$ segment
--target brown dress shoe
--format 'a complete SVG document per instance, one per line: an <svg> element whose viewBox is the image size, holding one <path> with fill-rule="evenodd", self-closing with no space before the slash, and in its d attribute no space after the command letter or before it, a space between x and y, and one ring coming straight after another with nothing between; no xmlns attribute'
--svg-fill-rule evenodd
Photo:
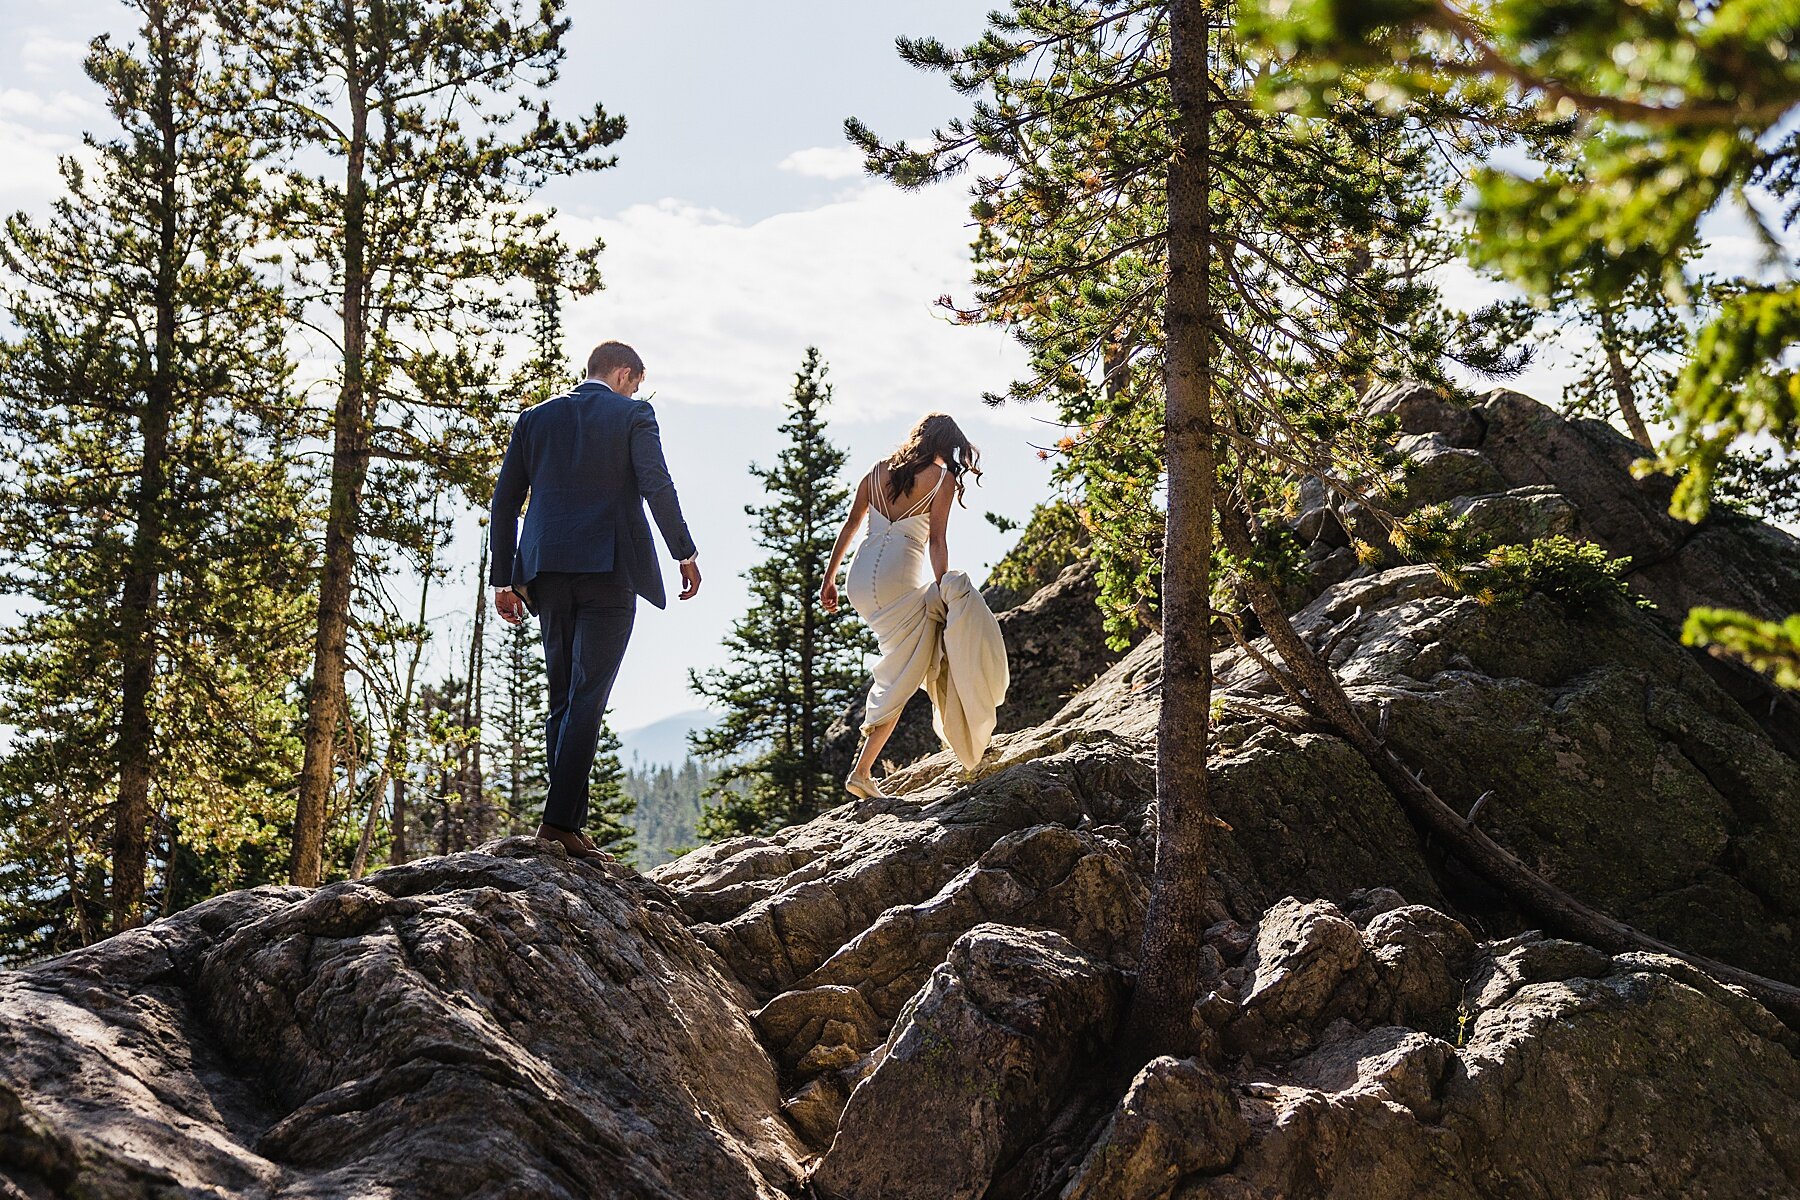
<svg viewBox="0 0 1800 1200"><path fill-rule="evenodd" d="M569 831L541 823L534 835L540 839L554 842L562 846L570 857L595 861L606 861L609 857L592 847L591 841L587 843L579 831Z"/></svg>
<svg viewBox="0 0 1800 1200"><path fill-rule="evenodd" d="M583 831L576 831L575 837L579 838L585 849L599 856L602 861L610 862L615 861L615 856L601 848Z"/></svg>

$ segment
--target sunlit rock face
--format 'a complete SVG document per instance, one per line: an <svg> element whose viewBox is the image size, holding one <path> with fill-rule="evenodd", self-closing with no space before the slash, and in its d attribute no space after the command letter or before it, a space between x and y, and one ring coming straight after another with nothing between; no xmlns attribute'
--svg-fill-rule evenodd
<svg viewBox="0 0 1800 1200"><path fill-rule="evenodd" d="M799 1197L1138 1200L1233 1198L1779 1197L1800 1195L1800 1078L1794 1034L1754 1001L1671 957L1609 954L1543 933L1419 832L1358 755L1297 712L1251 655L1220 653L1211 847L1196 1057L1118 1062L1153 865L1159 644L1153 636L1086 685L1038 695L974 773L930 752L892 776L893 799L851 802L774 836L722 842L641 876L520 837L313 890L273 887L228 894L141 929L0 978L0 1197ZM1385 398L1431 468L1412 499L1451 502L1520 537L1573 532L1643 557L1632 579L1665 613L1618 602L1574 618L1543 597L1506 609L1455 594L1425 568L1343 561L1358 514L1315 493L1296 516L1316 571L1295 625L1332 659L1353 701L1406 762L1522 859L1570 892L1674 943L1784 979L1800 979L1800 768L1788 702L1678 645L1667 613L1693 601L1800 611L1800 545L1753 521L1671 528L1616 435L1501 392L1470 408L1404 389Z"/></svg>

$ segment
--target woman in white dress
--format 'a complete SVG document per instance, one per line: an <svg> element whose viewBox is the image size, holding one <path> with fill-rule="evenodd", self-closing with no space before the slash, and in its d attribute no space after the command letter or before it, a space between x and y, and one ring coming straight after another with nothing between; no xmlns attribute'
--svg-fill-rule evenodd
<svg viewBox="0 0 1800 1200"><path fill-rule="evenodd" d="M849 513L835 543L819 599L826 611L836 611L840 600L836 578L851 539L867 518L869 528L854 557L844 591L854 609L875 633L881 653L865 710L863 746L845 786L853 794L870 798L881 795L870 773L908 700L922 686L941 654L942 603L932 604L949 565L946 532L953 502L961 500L968 476L980 477L979 452L947 414L933 413L921 419L898 449L877 464L860 481Z"/></svg>

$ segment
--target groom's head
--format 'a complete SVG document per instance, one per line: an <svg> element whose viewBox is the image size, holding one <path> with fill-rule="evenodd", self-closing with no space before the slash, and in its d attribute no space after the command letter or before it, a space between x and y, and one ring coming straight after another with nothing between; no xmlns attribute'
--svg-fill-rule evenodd
<svg viewBox="0 0 1800 1200"><path fill-rule="evenodd" d="M645 367L640 356L630 346L618 341L606 341L595 347L588 358L587 379L603 383L613 391L626 396L633 396L644 379Z"/></svg>

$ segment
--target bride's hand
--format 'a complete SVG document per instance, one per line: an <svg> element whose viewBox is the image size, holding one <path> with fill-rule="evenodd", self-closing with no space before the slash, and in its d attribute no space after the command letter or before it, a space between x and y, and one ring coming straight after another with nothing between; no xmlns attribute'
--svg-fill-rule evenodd
<svg viewBox="0 0 1800 1200"><path fill-rule="evenodd" d="M828 580L821 586L820 599L822 606L826 612L835 612L839 605L839 590L835 580Z"/></svg>

